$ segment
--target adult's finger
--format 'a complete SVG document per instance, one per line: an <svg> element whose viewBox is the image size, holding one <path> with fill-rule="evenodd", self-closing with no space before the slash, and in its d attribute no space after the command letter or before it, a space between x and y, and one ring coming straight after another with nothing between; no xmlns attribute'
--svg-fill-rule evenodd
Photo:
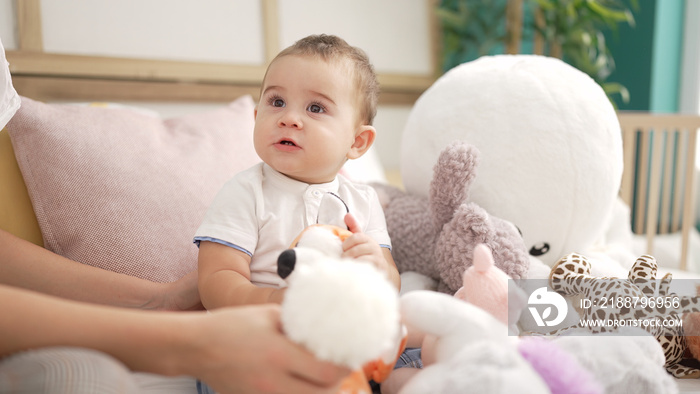
<svg viewBox="0 0 700 394"><path fill-rule="evenodd" d="M341 383L343 379L350 375L351 371L347 368L338 366L327 362L308 362L304 364L300 361L290 367L290 372L294 371L291 376L300 380L300 384L306 387L313 386L319 389L337 388Z"/></svg>

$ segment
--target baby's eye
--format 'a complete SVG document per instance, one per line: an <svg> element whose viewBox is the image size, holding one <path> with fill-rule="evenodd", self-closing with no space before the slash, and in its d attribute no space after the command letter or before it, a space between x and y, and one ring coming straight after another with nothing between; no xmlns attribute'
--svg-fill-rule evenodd
<svg viewBox="0 0 700 394"><path fill-rule="evenodd" d="M319 104L312 104L306 109L310 112L315 113L321 113L325 112L325 109Z"/></svg>
<svg viewBox="0 0 700 394"><path fill-rule="evenodd" d="M273 94L267 98L267 103L272 106L282 108L280 107L285 107L286 105L285 101L279 96L275 94Z"/></svg>

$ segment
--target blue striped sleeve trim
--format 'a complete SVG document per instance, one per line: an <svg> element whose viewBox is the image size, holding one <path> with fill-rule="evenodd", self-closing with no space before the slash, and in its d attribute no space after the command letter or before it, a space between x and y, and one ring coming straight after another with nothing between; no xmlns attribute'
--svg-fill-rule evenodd
<svg viewBox="0 0 700 394"><path fill-rule="evenodd" d="M244 253L252 257L252 253L245 249L239 246L234 244L217 238L209 237L195 237L193 242L199 247L201 241L213 242L216 243L231 247Z"/></svg>
<svg viewBox="0 0 700 394"><path fill-rule="evenodd" d="M391 251L392 249L390 245L384 244L382 244L378 245L382 248L386 248L390 250Z"/></svg>

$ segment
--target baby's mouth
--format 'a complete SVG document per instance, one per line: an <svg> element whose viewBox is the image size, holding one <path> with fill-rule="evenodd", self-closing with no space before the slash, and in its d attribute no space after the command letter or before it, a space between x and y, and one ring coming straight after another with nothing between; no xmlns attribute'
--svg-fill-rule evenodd
<svg viewBox="0 0 700 394"><path fill-rule="evenodd" d="M297 145L294 141L290 140L282 140L278 142L280 143L278 144L292 147L297 147Z"/></svg>

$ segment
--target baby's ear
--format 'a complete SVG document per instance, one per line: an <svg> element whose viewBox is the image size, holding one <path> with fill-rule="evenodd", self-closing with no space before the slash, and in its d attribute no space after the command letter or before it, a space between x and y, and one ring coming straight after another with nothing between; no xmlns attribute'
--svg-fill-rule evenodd
<svg viewBox="0 0 700 394"><path fill-rule="evenodd" d="M347 155L347 159L356 159L362 156L372 145L375 139L376 135L376 131L374 127L369 125L361 125L355 135L355 139L351 148Z"/></svg>

